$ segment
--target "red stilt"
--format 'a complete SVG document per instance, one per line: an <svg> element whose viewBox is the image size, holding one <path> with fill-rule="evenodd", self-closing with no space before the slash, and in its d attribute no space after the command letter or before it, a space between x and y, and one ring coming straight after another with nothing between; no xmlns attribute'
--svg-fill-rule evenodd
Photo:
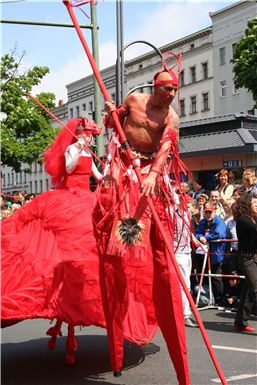
<svg viewBox="0 0 257 385"><path fill-rule="evenodd" d="M77 339L74 334L74 325L70 324L68 326L68 334L66 342L66 351L67 351L65 363L68 365L74 365L76 362L75 354L74 354L78 349L78 343Z"/></svg>
<svg viewBox="0 0 257 385"><path fill-rule="evenodd" d="M50 340L48 342L48 348L51 350L55 348L57 336L62 336L61 328L62 322L61 320L57 319L55 326L52 327L48 329L46 333L47 335L51 336Z"/></svg>

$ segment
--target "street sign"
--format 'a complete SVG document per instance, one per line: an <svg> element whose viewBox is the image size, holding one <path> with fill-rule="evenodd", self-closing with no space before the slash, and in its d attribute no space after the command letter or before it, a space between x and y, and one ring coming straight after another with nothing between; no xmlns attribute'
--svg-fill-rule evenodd
<svg viewBox="0 0 257 385"><path fill-rule="evenodd" d="M242 167L243 163L242 160L224 160L223 163L223 167L228 168Z"/></svg>

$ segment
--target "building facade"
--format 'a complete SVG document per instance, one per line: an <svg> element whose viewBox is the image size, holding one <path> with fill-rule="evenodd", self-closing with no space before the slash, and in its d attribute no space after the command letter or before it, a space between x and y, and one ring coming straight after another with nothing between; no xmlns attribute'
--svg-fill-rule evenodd
<svg viewBox="0 0 257 385"><path fill-rule="evenodd" d="M235 45L244 35L248 20L257 17L257 1L241 1L221 10L210 14L212 21L213 41L212 45L213 57L213 67L214 71L213 76L215 82L214 91L214 116L228 114L238 112L253 114L253 100L250 93L244 88L236 89L233 80L234 76L233 71L233 67L231 60L233 57L233 50Z"/></svg>
<svg viewBox="0 0 257 385"><path fill-rule="evenodd" d="M257 1L241 1L219 11L209 14L213 25L183 38L165 45L158 49L163 53L169 51L176 53L182 53L182 70L180 78L179 102L177 97L173 104L180 116L181 126L194 127L196 122L202 130L204 127L203 123L212 118L227 121L227 115L232 115L236 113L253 114L257 115L257 111L253 109L253 100L251 94L245 89L236 90L234 86L231 59L233 55L233 45L239 41L244 34L249 19L257 16ZM60 101L59 106L52 112L65 124L68 119L83 116L94 117L94 98L93 75L90 75L67 85L68 102L64 104ZM139 85L137 92L151 92L151 87L153 76L161 67L161 60L156 51L152 50L131 60L125 62L124 91L125 95ZM9 168L3 167L3 191L16 190L27 190L28 192L39 193L49 188L49 178L45 173L35 172L26 175L26 179L18 176ZM115 100L116 80L116 69L114 65L101 71L102 78L111 98ZM194 155L188 165L195 173L203 171L201 167L205 167L206 172L209 168L207 159L200 166ZM246 156L245 168L253 164ZM101 98L102 116L104 113L104 102ZM181 156L186 159L187 155L181 150ZM57 122L53 121L53 127L60 126ZM32 170L37 169L38 165L33 165ZM195 152L188 149L188 154ZM104 136L103 143L108 142ZM183 130L181 130L181 138L183 138ZM215 126L209 124L209 129ZM191 140L197 140L195 136ZM171 64L176 64L174 60Z"/></svg>

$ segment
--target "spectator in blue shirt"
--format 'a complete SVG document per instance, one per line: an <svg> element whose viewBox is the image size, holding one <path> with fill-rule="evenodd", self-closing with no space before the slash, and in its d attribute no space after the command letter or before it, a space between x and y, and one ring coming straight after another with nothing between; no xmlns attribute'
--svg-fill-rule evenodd
<svg viewBox="0 0 257 385"><path fill-rule="evenodd" d="M201 220L196 228L196 237L199 241L205 245L208 244L209 248L211 267L211 274L222 274L222 262L223 262L226 250L226 242L214 242L222 239L226 239L226 224L222 218L215 214L215 207L211 202L206 202L204 206L204 219ZM215 300L218 305L222 305L223 290L224 290L223 284L222 277L212 277L213 292Z"/></svg>

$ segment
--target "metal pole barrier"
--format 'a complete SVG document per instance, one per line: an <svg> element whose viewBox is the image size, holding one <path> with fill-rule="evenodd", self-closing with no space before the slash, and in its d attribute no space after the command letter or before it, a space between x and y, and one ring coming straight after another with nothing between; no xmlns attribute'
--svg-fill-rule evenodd
<svg viewBox="0 0 257 385"><path fill-rule="evenodd" d="M165 242L166 247L169 252L171 260L180 282L186 295L197 322L210 355L217 372L223 385L228 385L220 366L213 349L207 333L205 329L199 313L192 297L188 290L175 258L173 250L171 246L167 241L166 234L151 198L150 197L146 197L147 202L151 211L156 224ZM80 39L97 80L104 97L106 101L111 101L110 97L104 84L99 71L95 64L94 59L90 51L87 43L83 35L76 18L71 5L68 0L64 0L63 2L73 22L78 35ZM122 128L118 118L117 112L113 111L112 115L115 127L116 130L120 138L122 146L126 151L128 159L133 167L138 179L140 186L142 183L143 179L131 149ZM167 258L168 265L170 263Z"/></svg>
<svg viewBox="0 0 257 385"><path fill-rule="evenodd" d="M208 273L209 289L209 307L212 306L216 305L215 304L214 302L215 302L213 294L212 286L211 271L210 253L210 248L209 250L208 257Z"/></svg>
<svg viewBox="0 0 257 385"><path fill-rule="evenodd" d="M204 273L206 265L208 255L208 251L207 250L204 254L204 258L201 274L199 285L199 287L197 295L196 303L196 307L198 307L201 291L203 281Z"/></svg>

